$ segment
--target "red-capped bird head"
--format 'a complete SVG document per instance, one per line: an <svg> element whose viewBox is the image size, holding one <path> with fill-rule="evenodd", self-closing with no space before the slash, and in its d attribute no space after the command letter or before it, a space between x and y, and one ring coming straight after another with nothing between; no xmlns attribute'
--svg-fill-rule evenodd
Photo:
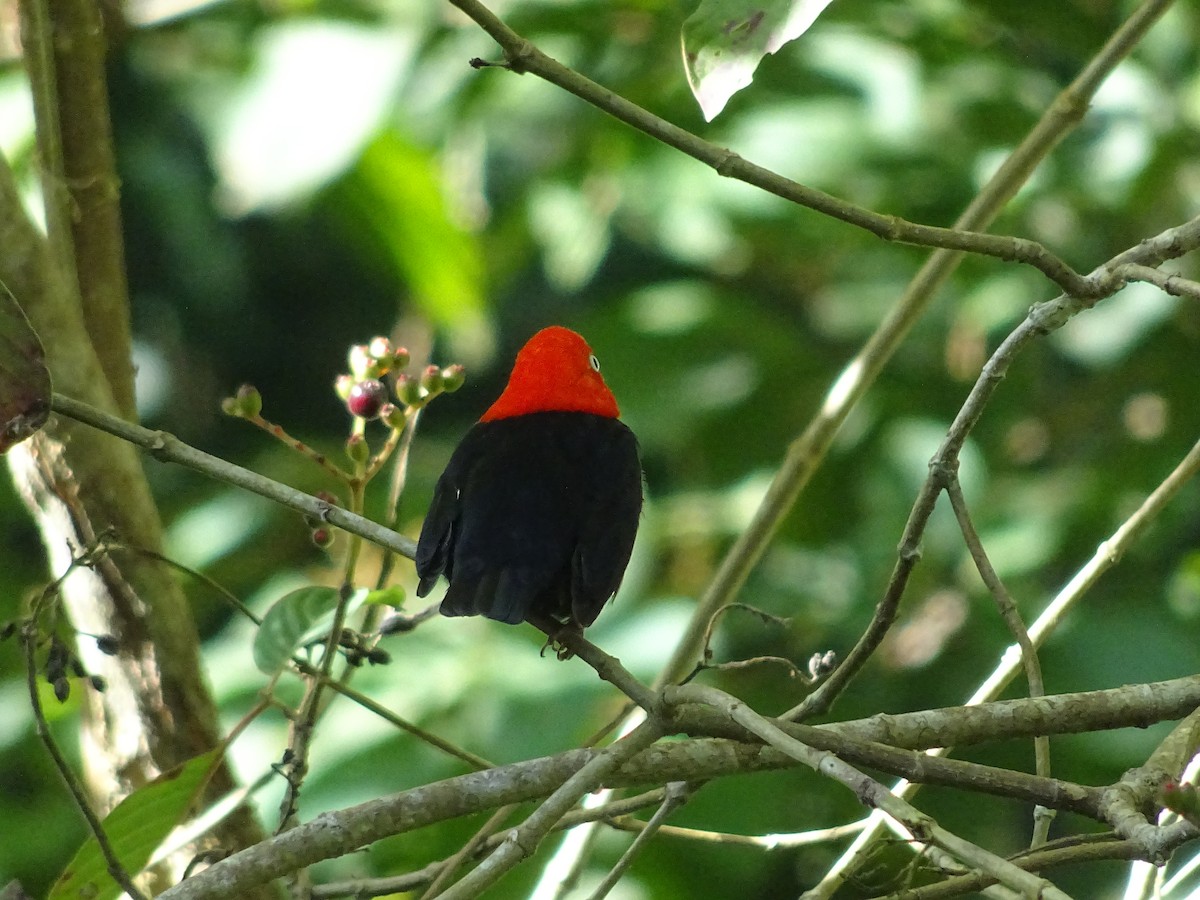
<svg viewBox="0 0 1200 900"><path fill-rule="evenodd" d="M601 376L599 362L582 336L563 326L549 326L533 335L517 355L507 386L501 395L480 419L485 422L538 412L581 412L612 418L620 416L617 402Z"/></svg>

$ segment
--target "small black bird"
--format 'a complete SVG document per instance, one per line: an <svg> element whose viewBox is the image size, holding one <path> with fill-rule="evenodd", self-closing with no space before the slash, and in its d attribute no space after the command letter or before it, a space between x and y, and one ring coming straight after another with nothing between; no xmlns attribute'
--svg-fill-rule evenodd
<svg viewBox="0 0 1200 900"><path fill-rule="evenodd" d="M520 351L505 391L463 438L438 481L417 547L418 596L426 596L443 572L451 583L439 610L446 616L480 615L515 625L534 612L583 628L591 624L617 590L630 558L643 504L641 464L635 435L619 419L618 404L600 375L598 360L580 334L554 325L535 334Z"/></svg>

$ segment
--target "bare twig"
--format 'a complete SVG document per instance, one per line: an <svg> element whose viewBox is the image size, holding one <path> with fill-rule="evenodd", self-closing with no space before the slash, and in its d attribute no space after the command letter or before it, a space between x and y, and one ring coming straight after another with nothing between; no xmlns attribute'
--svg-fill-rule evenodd
<svg viewBox="0 0 1200 900"><path fill-rule="evenodd" d="M746 835L712 831L676 826L662 825L657 832L663 836L705 843L752 847L768 850L795 848L834 841L857 834L864 826L862 821L844 825L795 833L756 835ZM637 818L623 816L606 820L614 828L631 831L641 831L649 824Z"/></svg>
<svg viewBox="0 0 1200 900"><path fill-rule="evenodd" d="M1143 282L1150 283L1169 295L1194 299L1200 299L1200 283L1186 279L1174 273L1164 272L1146 265L1126 264L1115 268L1115 274L1124 280L1131 282Z"/></svg>
<svg viewBox="0 0 1200 900"><path fill-rule="evenodd" d="M508 804L495 811L489 818L463 846L446 860L419 900L431 900L438 895L465 861L473 857L501 827L517 808L517 804Z"/></svg>
<svg viewBox="0 0 1200 900"><path fill-rule="evenodd" d="M787 714L787 718L803 719L825 710L860 669L878 646L892 623L912 571L920 557L920 542L940 494L956 474L961 450L1017 355L1034 340L1060 328L1090 305L1073 297L1061 296L1033 307L1027 316L1002 342L986 363L930 464L930 475L923 484L906 523L898 551L898 558L873 618L852 650L824 683ZM1167 230L1123 252L1096 270L1095 277L1107 278L1108 273L1128 263L1162 262L1165 255L1184 255L1200 246L1200 216Z"/></svg>
<svg viewBox="0 0 1200 900"><path fill-rule="evenodd" d="M334 463L325 455L289 433L281 426L263 417L261 413L249 414L244 413L234 416L256 427L289 449L294 451L312 462L341 483L349 483L353 476Z"/></svg>
<svg viewBox="0 0 1200 900"><path fill-rule="evenodd" d="M1058 593L1030 627L1030 636L1035 646L1039 645L1102 575L1118 562L1127 548L1135 542L1189 480L1200 472L1200 441L1196 442L1175 468L1154 490L1131 516L1106 540L1099 545L1093 555ZM1011 680L1019 664L1020 648L1014 645L1005 651L999 664L967 703L976 703L996 697Z"/></svg>
<svg viewBox="0 0 1200 900"><path fill-rule="evenodd" d="M657 706L657 697L651 689L644 685L622 666L619 659L608 654L584 637L580 630L566 627L546 617L533 615L528 621L548 636L551 642L558 644L593 668L602 679L612 684L633 701L644 711L651 711Z"/></svg>
<svg viewBox="0 0 1200 900"><path fill-rule="evenodd" d="M627 736L596 754L594 758L565 782L519 826L513 829L497 850L475 869L441 895L446 900L461 900L479 895L519 862L533 853L543 838L583 795L602 785L609 774L630 758L655 742L664 732L655 718L650 718Z"/></svg>
<svg viewBox="0 0 1200 900"><path fill-rule="evenodd" d="M52 399L53 410L134 444L158 459L182 465L224 482L240 487L304 514L326 522L411 559L415 554L415 542L408 538L367 519L190 446L167 432L147 429L130 423L66 396L55 393Z"/></svg>
<svg viewBox="0 0 1200 900"><path fill-rule="evenodd" d="M991 594L1005 623L1020 647L1031 699L1046 695L1040 661L1016 604L992 565L972 520L958 477L954 475L946 486L947 495L958 522L967 548L985 585ZM1039 805L1035 808L1033 835L1030 846L1036 848L1047 841L1054 814L1051 809ZM1051 772L1049 739L1045 736L1038 736L1034 741L1036 775L1049 778Z"/></svg>
<svg viewBox="0 0 1200 900"><path fill-rule="evenodd" d="M504 49L507 70L536 75L577 96L619 120L713 168L717 174L750 184L781 198L865 230L885 240L926 247L966 251L1034 266L1066 293L1086 297L1101 296L1105 289L1083 276L1037 242L1028 239L916 224L898 217L880 214L778 175L653 114L554 60L507 26L479 0L449 0L482 28Z"/></svg>
<svg viewBox="0 0 1200 900"><path fill-rule="evenodd" d="M429 884L448 863L458 858L457 852L452 858L431 863L419 870L398 876L330 883L315 886L312 893L314 900L329 900L340 897L363 898L388 895L413 890ZM617 822L635 822L642 827L647 823L629 818L627 814L661 803L665 795L665 789L661 788L595 808L577 808L567 813L555 827L555 831L574 827L585 821L603 821L618 827ZM505 839L505 835L493 834L487 838L479 849L491 851Z"/></svg>
<svg viewBox="0 0 1200 900"><path fill-rule="evenodd" d="M650 839L664 824L666 819L676 810L685 804L690 794L690 789L686 782L674 782L666 786L666 794L662 803L651 818L637 834L634 840L591 895L589 900L604 900L632 864L637 855L644 849Z"/></svg>
<svg viewBox="0 0 1200 900"><path fill-rule="evenodd" d="M82 784L55 742L42 708L37 682L36 652L41 608L70 572L69 568L62 576L42 592L20 630L20 635L25 655L26 683L38 735L70 793L76 806L83 816L105 860L107 872L133 900L146 900L145 896L136 886L118 857L103 827L100 817L93 809Z"/></svg>
<svg viewBox="0 0 1200 900"><path fill-rule="evenodd" d="M1070 900L1067 895L1049 882L1022 870L1000 857L951 833L876 782L851 767L830 753L813 749L788 735L736 698L715 689L696 685L665 689L664 696L668 703L701 702L710 704L775 748L816 771L845 785L867 806L879 809L903 825L905 830L918 842L933 845L948 852L972 868L994 877L1001 883L1028 896L1035 896L1055 900Z"/></svg>
<svg viewBox="0 0 1200 900"><path fill-rule="evenodd" d="M485 770L491 768L495 765L482 757L456 745L425 729L399 716L368 696L352 688L338 679L320 675L319 671L296 659L297 668L310 677L321 677L327 687L366 709L395 727L412 735L425 743L461 760L477 770Z"/></svg>

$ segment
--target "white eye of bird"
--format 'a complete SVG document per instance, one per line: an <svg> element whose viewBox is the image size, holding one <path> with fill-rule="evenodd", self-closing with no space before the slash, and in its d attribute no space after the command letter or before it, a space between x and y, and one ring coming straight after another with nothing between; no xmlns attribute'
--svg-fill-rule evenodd
<svg viewBox="0 0 1200 900"><path fill-rule="evenodd" d="M589 357L589 364L592 369L597 372L600 372L600 363L597 357L593 353Z"/></svg>

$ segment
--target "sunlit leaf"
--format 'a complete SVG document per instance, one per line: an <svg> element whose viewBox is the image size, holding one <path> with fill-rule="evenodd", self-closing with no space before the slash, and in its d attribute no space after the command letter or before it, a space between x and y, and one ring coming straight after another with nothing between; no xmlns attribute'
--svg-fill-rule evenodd
<svg viewBox="0 0 1200 900"><path fill-rule="evenodd" d="M32 435L44 425L50 410L51 380L40 341L16 300L8 290L0 285L0 454Z"/></svg>
<svg viewBox="0 0 1200 900"><path fill-rule="evenodd" d="M715 118L734 94L750 84L754 73L763 56L774 53L786 43L802 36L832 0L701 0L699 7L684 23L682 38L685 70L690 87L707 121Z"/></svg>
<svg viewBox="0 0 1200 900"><path fill-rule="evenodd" d="M224 200L232 211L243 214L300 200L348 167L389 110L397 82L408 59L410 44L402 33L326 19L295 20L264 30L253 68L223 108L224 116L217 124L216 158L221 176Z"/></svg>
<svg viewBox="0 0 1200 900"><path fill-rule="evenodd" d="M370 605L385 605L398 608L404 605L406 597L406 591L400 585L395 585L382 589L368 591L363 602Z"/></svg>
<svg viewBox="0 0 1200 900"><path fill-rule="evenodd" d="M346 214L355 239L361 242L365 238L406 283L418 308L434 322L452 331L456 349L476 350L470 343L479 339L484 319L484 263L477 237L454 220L446 202L441 173L431 152L405 141L398 133L388 131L379 135L366 147L354 168L338 184L339 213Z"/></svg>
<svg viewBox="0 0 1200 900"><path fill-rule="evenodd" d="M152 853L184 817L220 754L219 748L197 756L164 774L125 797L102 822L104 832L112 849L127 873L136 874L146 865ZM48 900L111 900L121 895L122 891L107 870L107 864L94 835L84 843L48 895Z"/></svg>
<svg viewBox="0 0 1200 900"><path fill-rule="evenodd" d="M269 609L257 633L253 647L254 664L265 674L273 675L281 669L299 648L319 638L329 630L339 597L338 589L325 586L309 586L292 591L281 598ZM347 612L351 612L364 601L367 591L361 590L355 592L347 606Z"/></svg>

